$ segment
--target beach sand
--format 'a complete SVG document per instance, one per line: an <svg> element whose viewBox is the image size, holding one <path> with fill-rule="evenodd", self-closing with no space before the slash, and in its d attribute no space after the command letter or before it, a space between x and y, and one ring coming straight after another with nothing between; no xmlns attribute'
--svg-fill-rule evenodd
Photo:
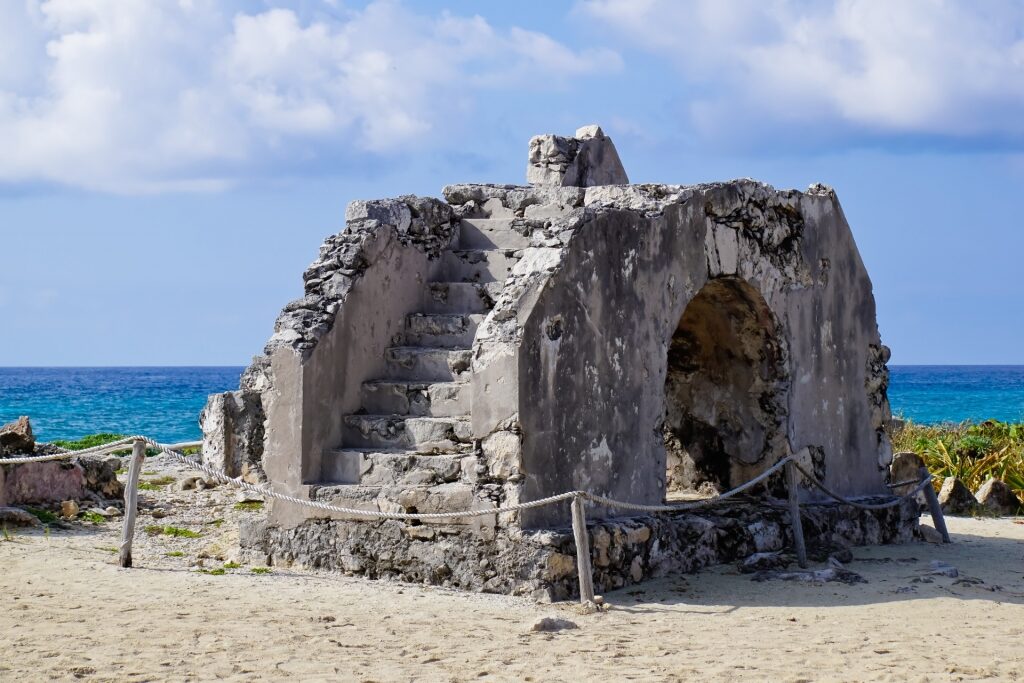
<svg viewBox="0 0 1024 683"><path fill-rule="evenodd" d="M584 680L687 680L860 681L1021 680L1024 670L1024 526L1019 519L950 519L954 545L915 544L855 549L850 567L869 583L816 585L776 580L760 583L728 566L658 580L606 594L609 611L586 615L575 604L538 605L526 600L277 568L261 576L244 566L219 576L196 572L186 539L142 537L135 550L135 569L116 566L117 522L54 533L20 532L0 546L0 680L351 680L355 681ZM580 628L552 633L531 632L531 626L545 615L570 619ZM933 559L958 567L960 577L922 577ZM164 556L177 543L187 550L181 559Z"/></svg>

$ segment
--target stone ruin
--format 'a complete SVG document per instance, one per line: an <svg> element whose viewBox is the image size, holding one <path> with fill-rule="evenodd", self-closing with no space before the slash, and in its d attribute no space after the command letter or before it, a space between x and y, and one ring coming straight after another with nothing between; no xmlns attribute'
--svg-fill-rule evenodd
<svg viewBox="0 0 1024 683"><path fill-rule="evenodd" d="M529 141L528 185L457 184L444 187L442 199L413 196L354 202L346 209L346 229L327 238L304 277L305 295L283 308L267 347L245 372L238 391L211 397L203 414L204 460L248 481L264 481L293 496L359 509L417 513L491 509L577 489L644 505L725 490L749 480L788 454L803 452L826 485L846 496L886 495L890 460L887 349L879 340L872 287L835 193L824 185L781 191L750 179L696 185L630 184L612 141L595 125L569 136L541 135ZM578 589L568 504L440 522L368 521L270 500L265 517L242 527L242 546L269 561L548 599L566 599ZM781 474L749 496L702 511L644 516L587 506L596 587L601 590L786 547L792 540ZM917 530L918 509L913 502L875 512L826 502L810 487L803 489L805 532L812 547L905 541Z"/></svg>

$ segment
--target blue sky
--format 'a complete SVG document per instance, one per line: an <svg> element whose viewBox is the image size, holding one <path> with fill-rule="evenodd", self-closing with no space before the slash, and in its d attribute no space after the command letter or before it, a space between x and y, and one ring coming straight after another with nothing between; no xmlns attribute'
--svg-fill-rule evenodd
<svg viewBox="0 0 1024 683"><path fill-rule="evenodd" d="M846 1L841 2L620 0L537 3L146 0L10 0L0 10L0 365L244 364L263 347L280 306L301 294L301 275L325 235L341 229L349 200L412 193L438 195L443 184L462 181L524 182L527 139L543 131L565 134L594 121L613 137L632 181L683 183L751 176L784 188L821 181L836 187L875 286L881 332L897 363L1024 363L1024 303L1020 263L1024 250L1024 5L1018 2Z"/></svg>

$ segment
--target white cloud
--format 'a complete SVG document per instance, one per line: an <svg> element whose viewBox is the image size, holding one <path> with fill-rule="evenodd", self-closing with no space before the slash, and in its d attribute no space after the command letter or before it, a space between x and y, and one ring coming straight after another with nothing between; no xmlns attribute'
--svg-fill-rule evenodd
<svg viewBox="0 0 1024 683"><path fill-rule="evenodd" d="M691 120L698 130L712 137L742 133L744 127L761 131L840 128L870 135L912 135L958 139L1024 136L1024 5L1014 0L975 2L947 0L902 0L898 2L847 0L819 3L790 0L693 0L591 0L578 3L577 12L605 25L609 31L673 62L688 83Z"/></svg>
<svg viewBox="0 0 1024 683"><path fill-rule="evenodd" d="M322 12L296 12L290 3L202 0L30 0L0 4L0 169L0 182L49 182L114 192L215 189L279 163L294 167L352 154L384 154L410 146L431 144L458 130L459 120L489 88L541 88L562 85L570 78L620 66L617 54L605 49L574 51L543 34L517 29L498 29L479 17L425 16L396 1L378 0L355 12L324 3Z"/></svg>

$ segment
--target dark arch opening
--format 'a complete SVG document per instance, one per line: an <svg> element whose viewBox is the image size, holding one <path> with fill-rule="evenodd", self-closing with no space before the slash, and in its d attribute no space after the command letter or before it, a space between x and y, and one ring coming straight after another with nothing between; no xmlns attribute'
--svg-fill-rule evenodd
<svg viewBox="0 0 1024 683"><path fill-rule="evenodd" d="M710 280L687 305L669 345L665 392L665 413L662 431L667 455L666 498L687 493L715 494L736 486L755 474L754 467L770 456L785 454L785 395L787 387L782 349L777 334L775 319L761 294L749 284L732 276Z"/></svg>

